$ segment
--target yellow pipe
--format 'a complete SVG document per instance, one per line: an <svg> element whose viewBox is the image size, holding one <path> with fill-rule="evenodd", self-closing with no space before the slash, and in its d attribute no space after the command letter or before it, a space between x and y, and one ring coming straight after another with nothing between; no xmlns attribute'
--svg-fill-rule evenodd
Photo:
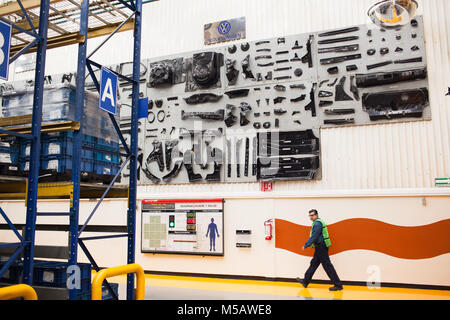
<svg viewBox="0 0 450 320"><path fill-rule="evenodd" d="M145 296L145 277L144 272L141 266L137 264L130 264L111 268L104 269L98 272L95 276L92 282L92 300L102 300L102 285L103 281L107 278L132 273L136 273L137 282L136 291L136 300L144 300Z"/></svg>
<svg viewBox="0 0 450 320"><path fill-rule="evenodd" d="M17 298L22 297L26 300L37 300L37 295L35 291L31 286L24 284L17 284L19 285L7 286L9 287L0 288L0 300L9 300Z"/></svg>

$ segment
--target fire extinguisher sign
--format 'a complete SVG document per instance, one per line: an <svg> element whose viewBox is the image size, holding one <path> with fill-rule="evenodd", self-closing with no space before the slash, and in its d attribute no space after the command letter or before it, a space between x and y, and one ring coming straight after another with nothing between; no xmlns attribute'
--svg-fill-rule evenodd
<svg viewBox="0 0 450 320"><path fill-rule="evenodd" d="M273 182L269 181L271 182L262 182L260 183L261 191L264 192L269 192L273 190Z"/></svg>

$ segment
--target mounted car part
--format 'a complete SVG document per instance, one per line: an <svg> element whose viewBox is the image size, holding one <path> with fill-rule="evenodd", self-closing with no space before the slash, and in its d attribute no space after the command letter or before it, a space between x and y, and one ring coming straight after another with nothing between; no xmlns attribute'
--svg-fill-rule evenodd
<svg viewBox="0 0 450 320"><path fill-rule="evenodd" d="M185 102L190 105L202 104L203 103L215 102L219 101L222 97L222 95L218 95L210 93L203 93L199 94L194 94L187 98L184 98Z"/></svg>

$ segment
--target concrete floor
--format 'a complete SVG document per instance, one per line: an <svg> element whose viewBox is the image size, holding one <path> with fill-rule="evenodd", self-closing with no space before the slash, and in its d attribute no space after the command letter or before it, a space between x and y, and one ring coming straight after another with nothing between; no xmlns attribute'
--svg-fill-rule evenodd
<svg viewBox="0 0 450 320"><path fill-rule="evenodd" d="M401 288L370 288L362 286L344 286L344 291L332 292L328 290L331 285L317 284L310 284L306 290L299 283L291 282L281 282L246 280L188 277L152 275L146 275L145 298L151 300L307 300L314 299L373 300L450 300L450 291L442 290L409 289ZM126 276L121 276L108 279L112 282L119 283L119 299L126 299Z"/></svg>

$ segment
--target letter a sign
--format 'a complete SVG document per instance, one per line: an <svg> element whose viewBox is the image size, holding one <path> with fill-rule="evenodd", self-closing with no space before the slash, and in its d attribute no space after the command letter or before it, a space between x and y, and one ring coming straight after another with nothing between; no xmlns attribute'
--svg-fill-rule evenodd
<svg viewBox="0 0 450 320"><path fill-rule="evenodd" d="M117 89L118 79L117 75L108 69L102 66L101 72L100 87L100 91L99 108L112 114L115 115L117 114Z"/></svg>

